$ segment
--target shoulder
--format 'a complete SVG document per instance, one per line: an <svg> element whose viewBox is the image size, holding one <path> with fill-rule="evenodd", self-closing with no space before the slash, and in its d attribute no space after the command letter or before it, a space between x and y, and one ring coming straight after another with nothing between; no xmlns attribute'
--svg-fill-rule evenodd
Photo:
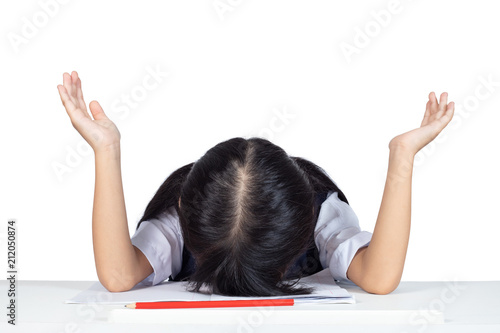
<svg viewBox="0 0 500 333"><path fill-rule="evenodd" d="M329 192L321 205L316 225L316 231L335 221L336 226L340 229L351 226L359 226L359 222L357 217L350 205L340 199L337 192Z"/></svg>
<svg viewBox="0 0 500 333"><path fill-rule="evenodd" d="M322 203L315 230L315 241L318 248L322 267L329 267L333 277L339 280L348 280L347 275L347 270L353 258L359 249L368 245L371 239L371 233L360 230L359 222L357 217L350 205L340 199L337 192L329 193L327 199Z"/></svg>
<svg viewBox="0 0 500 333"><path fill-rule="evenodd" d="M148 230L156 229L156 231L160 231L163 235L170 234L174 234L178 237L182 237L179 219L178 214L173 206L159 214L157 217L141 222L138 229L136 230L136 234Z"/></svg>

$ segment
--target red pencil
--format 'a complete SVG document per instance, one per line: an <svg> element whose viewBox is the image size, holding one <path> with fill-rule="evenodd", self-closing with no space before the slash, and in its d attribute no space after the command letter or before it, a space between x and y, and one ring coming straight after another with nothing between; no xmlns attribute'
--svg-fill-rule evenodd
<svg viewBox="0 0 500 333"><path fill-rule="evenodd" d="M170 309L193 308L214 308L237 307L248 307L271 306L294 306L294 299L263 299L261 300L239 300L217 301L183 301L161 302L137 302L126 305L125 307L133 309Z"/></svg>

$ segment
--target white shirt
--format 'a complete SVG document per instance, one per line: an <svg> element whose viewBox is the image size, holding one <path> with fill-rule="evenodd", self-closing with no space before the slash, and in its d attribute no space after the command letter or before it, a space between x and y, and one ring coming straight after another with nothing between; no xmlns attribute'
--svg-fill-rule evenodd
<svg viewBox="0 0 500 333"><path fill-rule="evenodd" d="M321 207L314 233L315 242L319 251L320 261L324 269L328 267L334 279L341 281L349 281L346 275L349 266L358 249L367 245L371 242L372 233L360 230L358 219L351 207L339 199L337 192L330 192ZM167 279L170 275L174 276L180 272L182 263L183 239L177 213L173 206L156 218L142 222L131 238L132 244L142 251L150 263L154 271L140 283L147 285L156 285Z"/></svg>

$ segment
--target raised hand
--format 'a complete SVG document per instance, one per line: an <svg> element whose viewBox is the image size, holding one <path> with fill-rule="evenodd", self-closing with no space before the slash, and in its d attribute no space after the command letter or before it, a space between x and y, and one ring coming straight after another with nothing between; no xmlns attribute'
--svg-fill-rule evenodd
<svg viewBox="0 0 500 333"><path fill-rule="evenodd" d="M429 143L436 138L439 133L443 130L452 119L454 112L454 102L447 103L448 94L445 92L441 94L439 104L434 92L429 93L429 100L426 105L425 113L420 127L397 136L392 139L389 144L390 149L397 147L403 147L412 153L415 154Z"/></svg>
<svg viewBox="0 0 500 333"><path fill-rule="evenodd" d="M112 148L119 147L120 133L116 126L105 114L100 104L96 101L92 101L89 105L93 120L87 110L81 87L81 81L78 75L74 70L71 74L63 73L63 85L57 86L62 102L71 120L72 125L89 144L95 152Z"/></svg>

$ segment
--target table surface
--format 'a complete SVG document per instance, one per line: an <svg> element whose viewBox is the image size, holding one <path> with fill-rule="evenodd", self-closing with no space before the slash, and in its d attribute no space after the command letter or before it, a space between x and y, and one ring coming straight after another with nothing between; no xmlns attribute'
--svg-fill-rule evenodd
<svg viewBox="0 0 500 333"><path fill-rule="evenodd" d="M356 304L302 304L289 307L260 308L207 309L143 310L124 309L123 305L79 304L65 304L64 302L92 285L95 281L17 281L16 292L16 327L8 324L7 308L9 300L7 296L8 280L0 281L3 298L4 319L0 326L0 332L139 332L147 327L147 332L188 332L192 331L217 332L301 332L313 325L315 332L367 332L367 326L370 332L500 332L500 281L424 282L402 282L395 291L387 295L376 295L367 293L355 285L348 283L337 283L355 296Z"/></svg>

